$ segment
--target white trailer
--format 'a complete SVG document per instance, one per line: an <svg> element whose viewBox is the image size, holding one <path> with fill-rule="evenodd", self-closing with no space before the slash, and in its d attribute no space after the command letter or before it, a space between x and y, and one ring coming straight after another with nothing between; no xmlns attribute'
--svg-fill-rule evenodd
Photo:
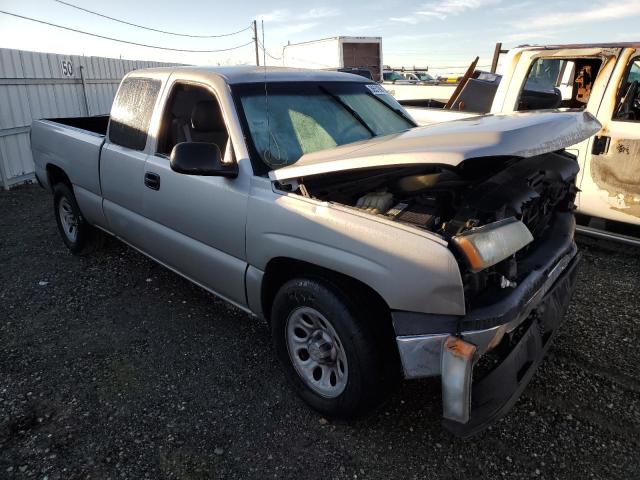
<svg viewBox="0 0 640 480"><path fill-rule="evenodd" d="M382 69L382 37L356 37L338 36L323 39L286 45L283 51L283 65L288 67L318 69L355 69L362 68L370 70L374 80L381 81Z"/></svg>

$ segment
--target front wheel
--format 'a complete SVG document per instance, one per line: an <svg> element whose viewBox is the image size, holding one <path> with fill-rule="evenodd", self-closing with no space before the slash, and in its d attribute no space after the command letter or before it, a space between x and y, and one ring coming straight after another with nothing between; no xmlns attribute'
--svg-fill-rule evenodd
<svg viewBox="0 0 640 480"><path fill-rule="evenodd" d="M385 349L378 333L380 319L365 307L351 301L343 291L329 282L312 278L301 278L291 280L284 284L276 295L272 310L272 333L274 346L288 376L298 394L311 406L322 413L330 416L351 417L377 405L385 398L391 384L390 380L395 372L396 358Z"/></svg>
<svg viewBox="0 0 640 480"><path fill-rule="evenodd" d="M66 246L72 253L82 255L90 253L97 249L102 243L102 233L86 222L81 213L72 190L65 183L59 183L54 186L54 212L58 228L61 236Z"/></svg>

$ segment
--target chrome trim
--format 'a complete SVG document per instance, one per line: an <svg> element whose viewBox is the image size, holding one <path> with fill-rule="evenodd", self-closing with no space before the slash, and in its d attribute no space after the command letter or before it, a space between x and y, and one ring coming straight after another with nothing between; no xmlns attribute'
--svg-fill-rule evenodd
<svg viewBox="0 0 640 480"><path fill-rule="evenodd" d="M396 338L405 378L411 379L435 376L440 375L441 371L441 363L442 347L449 334L434 334L436 335L413 336L402 336Z"/></svg>
<svg viewBox="0 0 640 480"><path fill-rule="evenodd" d="M640 246L640 238L619 234L597 229L590 227L577 225L576 228L576 232L584 235L603 240L607 240L617 242L628 245L635 246Z"/></svg>

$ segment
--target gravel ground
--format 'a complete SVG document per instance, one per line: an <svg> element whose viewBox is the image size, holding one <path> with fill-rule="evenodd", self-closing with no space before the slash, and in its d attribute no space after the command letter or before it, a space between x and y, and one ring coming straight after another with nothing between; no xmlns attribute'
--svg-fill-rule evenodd
<svg viewBox="0 0 640 480"><path fill-rule="evenodd" d="M0 194L0 478L154 478L198 479L203 478L560 478L640 479L640 352L638 348L640 255L628 248L606 249L596 245L583 246L584 258L575 295L566 322L546 360L513 410L485 433L463 442L440 428L439 384L433 380L405 382L386 405L366 418L350 422L328 421L306 407L290 390L271 350L267 326L217 299L113 239L96 255L79 259L66 251L55 227L50 195L34 185Z"/></svg>

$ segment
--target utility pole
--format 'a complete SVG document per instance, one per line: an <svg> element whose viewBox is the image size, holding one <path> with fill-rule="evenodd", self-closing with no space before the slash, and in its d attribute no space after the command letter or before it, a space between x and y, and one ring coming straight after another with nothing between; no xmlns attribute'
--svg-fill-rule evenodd
<svg viewBox="0 0 640 480"><path fill-rule="evenodd" d="M257 21L255 20L253 21L254 41L255 45L256 65L258 66L260 65L259 58L259 45L258 40L257 25Z"/></svg>
<svg viewBox="0 0 640 480"><path fill-rule="evenodd" d="M496 73L499 57L501 54L505 54L509 52L509 50L502 49L502 43L498 42L495 47L492 62L491 69L491 73Z"/></svg>

